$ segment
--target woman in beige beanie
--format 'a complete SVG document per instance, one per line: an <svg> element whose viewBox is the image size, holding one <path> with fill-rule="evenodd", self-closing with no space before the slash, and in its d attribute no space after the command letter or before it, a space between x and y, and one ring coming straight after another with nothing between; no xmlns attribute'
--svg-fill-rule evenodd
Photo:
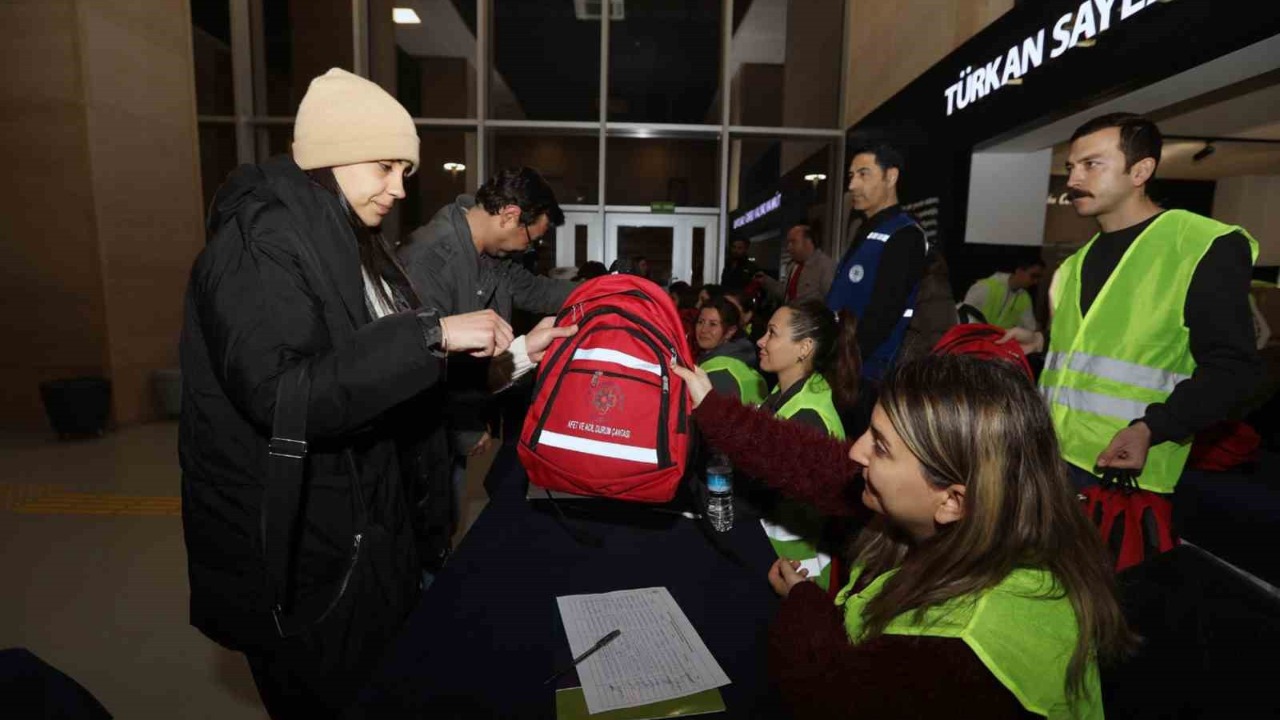
<svg viewBox="0 0 1280 720"><path fill-rule="evenodd" d="M417 131L405 108L376 84L336 68L313 81L298 110L292 154L237 168L219 190L210 209L207 244L190 273L180 349L184 383L180 432L184 530L188 554L192 623L214 641L246 654L265 706L273 718L335 718L353 700L375 662L415 603L422 577L405 489L449 473L431 468L431 441L443 442L438 386L448 352L487 357L505 352L513 340L510 326L491 310L442 318L422 305L378 230L419 161ZM534 362L556 332L527 337L527 353ZM440 494L447 526L448 492Z"/></svg>

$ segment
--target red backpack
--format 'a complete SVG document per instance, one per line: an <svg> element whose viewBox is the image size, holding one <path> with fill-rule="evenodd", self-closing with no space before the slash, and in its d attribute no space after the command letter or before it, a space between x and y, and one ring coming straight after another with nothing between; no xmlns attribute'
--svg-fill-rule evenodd
<svg viewBox="0 0 1280 720"><path fill-rule="evenodd" d="M654 283L633 275L613 274L586 281L573 291L557 318L557 326L579 325L574 337L554 340L540 363L534 397L523 426L518 452L532 484L551 490L658 504L672 499L685 472L690 446L690 403L683 381L669 369L673 356L686 368L694 365L677 309L667 293Z"/></svg>

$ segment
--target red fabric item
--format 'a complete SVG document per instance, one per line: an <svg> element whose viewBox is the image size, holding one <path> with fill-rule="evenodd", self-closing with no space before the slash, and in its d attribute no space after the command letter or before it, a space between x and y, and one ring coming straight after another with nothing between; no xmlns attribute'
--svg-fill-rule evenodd
<svg viewBox="0 0 1280 720"><path fill-rule="evenodd" d="M796 297L797 287L799 278L804 265L803 263L797 263L793 268L787 284L785 298L787 302L793 301Z"/></svg>
<svg viewBox="0 0 1280 720"><path fill-rule="evenodd" d="M1026 710L961 639L886 635L855 645L848 639L841 610L812 582L797 584L781 604L769 631L768 672L792 717L825 720L836 718L1037 718Z"/></svg>
<svg viewBox="0 0 1280 720"><path fill-rule="evenodd" d="M683 381L669 369L673 359L688 367L693 363L681 321L672 298L653 282L631 275L616 274L585 281L571 293L556 320L558 326L577 324L578 332L572 337L552 341L539 368L537 385L525 421L517 452L532 484L552 490L641 502L668 502L673 498L686 469L690 449L689 398Z"/></svg>
<svg viewBox="0 0 1280 720"><path fill-rule="evenodd" d="M1086 513L1099 530L1115 561L1115 571L1119 572L1140 563L1149 557L1171 550L1178 543L1173 529L1172 504L1168 498L1159 494L1139 489L1102 484L1086 487L1083 492Z"/></svg>
<svg viewBox="0 0 1280 720"><path fill-rule="evenodd" d="M1239 421L1222 421L1197 434L1191 449L1187 466L1193 469L1211 471L1227 471L1247 463L1256 462L1259 456L1261 440L1260 436L1249 424Z"/></svg>
<svg viewBox="0 0 1280 720"><path fill-rule="evenodd" d="M996 344L1007 333L1004 329L993 325L973 323L955 325L942 336L932 350L933 354L943 355L954 354L972 355L989 359L997 359L1013 363L1022 369L1034 383L1034 374L1026 357L1018 344L1012 341L1002 344Z"/></svg>

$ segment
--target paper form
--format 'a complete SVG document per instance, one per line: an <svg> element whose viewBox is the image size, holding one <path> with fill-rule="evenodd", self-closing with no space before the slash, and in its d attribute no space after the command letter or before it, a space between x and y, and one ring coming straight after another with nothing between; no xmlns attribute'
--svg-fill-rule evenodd
<svg viewBox="0 0 1280 720"><path fill-rule="evenodd" d="M786 542L804 540L801 536L792 532L782 525L771 523L762 519L760 521L768 537L777 541Z"/></svg>
<svg viewBox="0 0 1280 720"><path fill-rule="evenodd" d="M692 625L666 589L658 587L618 591L604 594L565 596L556 598L573 656L578 656L614 629L622 630L619 637L584 660L576 667L590 713L636 706L680 697L729 684L729 680Z"/></svg>
<svg viewBox="0 0 1280 720"><path fill-rule="evenodd" d="M824 569L830 564L831 560L830 556L826 554L820 553L815 557L801 561L801 569L808 569L808 578L817 579Z"/></svg>

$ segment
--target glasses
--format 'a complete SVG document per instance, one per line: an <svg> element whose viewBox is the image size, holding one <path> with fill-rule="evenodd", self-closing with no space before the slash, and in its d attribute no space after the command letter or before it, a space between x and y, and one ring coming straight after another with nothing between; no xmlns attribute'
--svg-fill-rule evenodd
<svg viewBox="0 0 1280 720"><path fill-rule="evenodd" d="M536 240L532 238L530 234L528 224L522 224L522 228L523 228L526 235L527 242L529 247L534 247L538 246L541 242L543 238L541 236Z"/></svg>

